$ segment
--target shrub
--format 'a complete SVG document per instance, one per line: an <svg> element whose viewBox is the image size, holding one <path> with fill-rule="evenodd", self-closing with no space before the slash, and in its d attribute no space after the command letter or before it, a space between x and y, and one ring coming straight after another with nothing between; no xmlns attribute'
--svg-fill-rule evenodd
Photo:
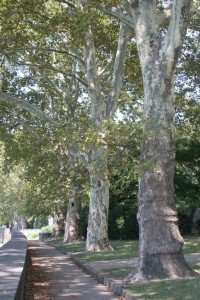
<svg viewBox="0 0 200 300"><path fill-rule="evenodd" d="M41 231L45 233L48 233L46 232L51 233L53 232L53 227L51 226L45 226L41 228Z"/></svg>

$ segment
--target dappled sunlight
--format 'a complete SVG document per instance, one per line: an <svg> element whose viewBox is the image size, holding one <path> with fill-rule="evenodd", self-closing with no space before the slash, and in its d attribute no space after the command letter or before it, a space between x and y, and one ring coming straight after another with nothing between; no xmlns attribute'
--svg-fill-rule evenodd
<svg viewBox="0 0 200 300"><path fill-rule="evenodd" d="M104 286L97 283L92 277L92 276L84 273L81 268L78 268L72 261L69 256L61 254L58 250L39 241L29 241L29 249L32 260L33 267L40 268L46 275L48 279L51 296L52 299L71 299L74 297L81 300L84 299L94 299L90 297L92 296L96 300L106 299L113 300L118 299L111 291ZM47 280L40 281L33 284L36 287L41 288L46 286ZM44 298L37 298L42 300Z"/></svg>

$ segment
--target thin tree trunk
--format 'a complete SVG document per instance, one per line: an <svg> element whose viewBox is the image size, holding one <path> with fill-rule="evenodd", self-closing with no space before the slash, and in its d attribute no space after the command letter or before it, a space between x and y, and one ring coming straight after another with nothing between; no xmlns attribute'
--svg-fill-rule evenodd
<svg viewBox="0 0 200 300"><path fill-rule="evenodd" d="M121 22L120 27L117 51L115 56L114 65L111 76L112 79L109 86L106 83L104 88L100 83L97 64L95 47L91 28L89 28L85 35L85 62L87 73L87 77L89 85L89 93L91 100L91 115L92 125L95 132L99 137L105 137L106 133L103 127L104 122L112 116L117 107L117 101L122 83L123 66L125 61L125 56L127 40L126 31L126 25ZM108 231L108 220L109 198L109 185L107 163L107 147L104 139L104 145L96 143L92 148L89 162L90 188L90 200L88 224L87 234L86 249L88 251L112 250L112 248L109 244ZM123 1L123 9L126 10L126 1ZM109 93L104 91L104 90L107 85Z"/></svg>
<svg viewBox="0 0 200 300"><path fill-rule="evenodd" d="M72 179L71 178L70 187L70 195L68 205L66 221L65 227L64 242L65 243L73 243L79 241L83 239L80 232L80 214L81 204L80 199L78 193L78 186L74 183Z"/></svg>

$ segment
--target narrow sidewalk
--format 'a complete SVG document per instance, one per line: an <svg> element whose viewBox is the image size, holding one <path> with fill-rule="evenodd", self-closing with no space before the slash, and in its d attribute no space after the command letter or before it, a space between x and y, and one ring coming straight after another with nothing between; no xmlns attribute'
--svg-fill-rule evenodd
<svg viewBox="0 0 200 300"><path fill-rule="evenodd" d="M86 274L80 269L75 265L68 255L64 255L59 251L53 247L49 246L45 243L40 241L29 241L29 246L27 247L31 250L31 254L33 258L40 266L46 273L50 281L50 289L51 295L49 300L62 300L66 299L87 300L116 300L123 299L122 297L114 295L114 293L105 286L99 284L93 279L91 275Z"/></svg>

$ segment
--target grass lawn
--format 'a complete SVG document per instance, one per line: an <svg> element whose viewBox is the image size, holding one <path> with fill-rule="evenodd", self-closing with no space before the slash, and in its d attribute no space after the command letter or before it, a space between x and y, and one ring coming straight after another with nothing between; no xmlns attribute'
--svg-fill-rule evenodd
<svg viewBox="0 0 200 300"><path fill-rule="evenodd" d="M135 257L138 255L138 241L134 240L135 241L111 241L110 243L113 248L113 251L106 251L102 252L90 253L85 252L85 242L78 242L74 244L63 244L61 238L53 239L51 238L47 241L51 244L59 246L59 244L61 248L67 252L71 252L74 255L79 259L86 262L93 261L109 260L116 259L125 259Z"/></svg>
<svg viewBox="0 0 200 300"><path fill-rule="evenodd" d="M132 293L139 300L200 300L200 277L198 278L176 280L155 280L138 282L127 286L127 290ZM59 245L67 252L71 252L79 259L85 262L88 262L105 260L133 258L138 256L138 241L110 241L114 251L107 251L98 253L85 253L85 242L76 243L76 244L63 245L62 239L49 239L50 243ZM184 237L185 243L183 249L185 253L200 253L200 236L188 236ZM134 269L131 266L126 268L116 268L101 270L103 274L114 279L121 280ZM200 273L200 262L189 263L191 268Z"/></svg>
<svg viewBox="0 0 200 300"><path fill-rule="evenodd" d="M185 241L184 245L183 250L185 254L188 253L200 253L200 236L186 236L188 237L184 237L184 241ZM199 298L200 300L200 297Z"/></svg>
<svg viewBox="0 0 200 300"><path fill-rule="evenodd" d="M137 299L142 300L179 300L200 300L200 278L191 278L193 279L169 280L156 280L137 283L129 286L128 289Z"/></svg>

